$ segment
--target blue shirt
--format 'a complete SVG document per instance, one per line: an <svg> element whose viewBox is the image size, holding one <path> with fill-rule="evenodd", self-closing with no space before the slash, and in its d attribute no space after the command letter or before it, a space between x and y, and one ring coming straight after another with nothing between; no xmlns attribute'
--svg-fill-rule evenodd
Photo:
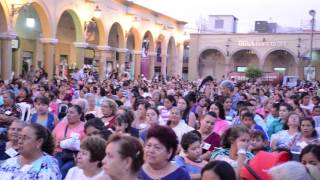
<svg viewBox="0 0 320 180"><path fill-rule="evenodd" d="M163 177L162 177L158 179L165 180L191 180L190 175L183 169L178 167L176 170L169 174ZM143 180L155 180L153 179L147 175L143 168L142 167L138 174L138 179Z"/></svg>
<svg viewBox="0 0 320 180"><path fill-rule="evenodd" d="M176 156L175 159L175 164L179 167L183 168L190 174L199 174L201 173L201 169L203 168L197 166L191 165L193 164L188 164L182 156Z"/></svg>

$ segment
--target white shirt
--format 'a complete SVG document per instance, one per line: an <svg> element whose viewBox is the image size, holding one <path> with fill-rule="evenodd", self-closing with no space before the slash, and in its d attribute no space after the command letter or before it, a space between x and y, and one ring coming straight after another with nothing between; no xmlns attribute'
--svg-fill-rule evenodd
<svg viewBox="0 0 320 180"><path fill-rule="evenodd" d="M179 142L181 141L183 134L184 134L193 130L195 129L191 127L186 124L184 120L180 120L179 124L176 127L172 128L176 135L177 135Z"/></svg>
<svg viewBox="0 0 320 180"><path fill-rule="evenodd" d="M104 177L104 171L102 170L97 174L93 177L89 177L84 174L83 170L77 167L74 167L70 169L67 174L64 180L97 180L103 177Z"/></svg>

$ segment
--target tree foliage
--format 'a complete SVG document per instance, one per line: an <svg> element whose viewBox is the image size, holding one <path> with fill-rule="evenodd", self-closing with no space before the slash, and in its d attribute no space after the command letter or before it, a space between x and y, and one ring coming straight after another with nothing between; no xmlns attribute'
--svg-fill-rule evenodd
<svg viewBox="0 0 320 180"><path fill-rule="evenodd" d="M263 76L263 71L259 68L255 66L251 65L246 69L245 73L246 77L248 77L250 79L255 79L259 78Z"/></svg>

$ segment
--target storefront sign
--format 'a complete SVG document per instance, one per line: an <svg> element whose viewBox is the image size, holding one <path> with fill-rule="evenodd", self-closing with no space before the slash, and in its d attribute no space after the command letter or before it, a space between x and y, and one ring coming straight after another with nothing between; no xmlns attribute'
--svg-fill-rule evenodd
<svg viewBox="0 0 320 180"><path fill-rule="evenodd" d="M283 41L272 41L268 42L256 41L238 41L238 46L247 47L271 47L286 46L287 44L287 42Z"/></svg>

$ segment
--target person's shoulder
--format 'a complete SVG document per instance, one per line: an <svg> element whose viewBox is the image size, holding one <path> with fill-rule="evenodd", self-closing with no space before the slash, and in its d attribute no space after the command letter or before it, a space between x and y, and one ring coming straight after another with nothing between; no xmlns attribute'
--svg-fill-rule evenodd
<svg viewBox="0 0 320 180"><path fill-rule="evenodd" d="M185 180L189 180L190 178L190 176L186 169L185 169L181 167L177 167L177 169L172 173L171 174L173 178L180 180L180 179L183 180L181 179Z"/></svg>
<svg viewBox="0 0 320 180"><path fill-rule="evenodd" d="M228 156L229 154L229 150L227 149L218 149L214 151L211 156L210 159L215 159L219 156Z"/></svg>

